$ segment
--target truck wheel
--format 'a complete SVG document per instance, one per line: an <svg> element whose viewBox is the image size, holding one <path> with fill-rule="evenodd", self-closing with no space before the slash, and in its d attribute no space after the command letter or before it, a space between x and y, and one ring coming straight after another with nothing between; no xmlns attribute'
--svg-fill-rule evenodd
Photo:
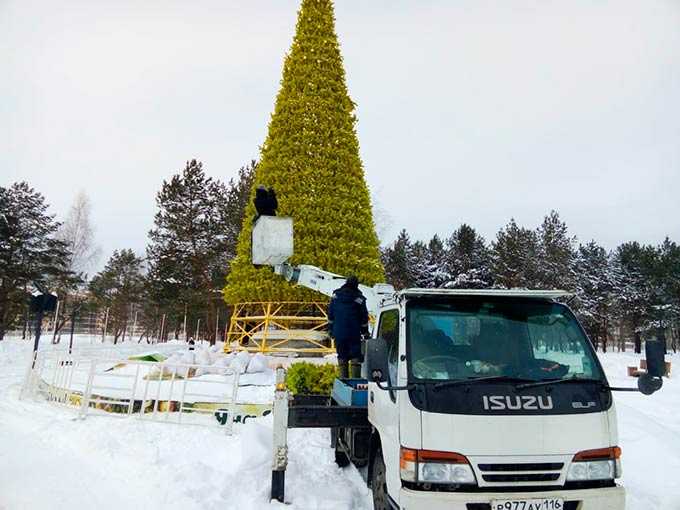
<svg viewBox="0 0 680 510"><path fill-rule="evenodd" d="M339 445L336 445L335 452L335 461L338 466L342 468L347 466L350 464L350 460L346 453L340 449Z"/></svg>
<svg viewBox="0 0 680 510"><path fill-rule="evenodd" d="M390 510L387 491L385 465L383 459L381 450L378 450L375 455L372 470L372 487L374 510Z"/></svg>

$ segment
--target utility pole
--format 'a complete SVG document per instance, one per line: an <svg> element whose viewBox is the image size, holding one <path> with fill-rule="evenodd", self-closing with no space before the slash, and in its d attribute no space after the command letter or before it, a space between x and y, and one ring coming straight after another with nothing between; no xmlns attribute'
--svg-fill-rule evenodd
<svg viewBox="0 0 680 510"><path fill-rule="evenodd" d="M200 323L201 319L200 318L197 320L197 324L195 340L197 343L199 334L200 327Z"/></svg>

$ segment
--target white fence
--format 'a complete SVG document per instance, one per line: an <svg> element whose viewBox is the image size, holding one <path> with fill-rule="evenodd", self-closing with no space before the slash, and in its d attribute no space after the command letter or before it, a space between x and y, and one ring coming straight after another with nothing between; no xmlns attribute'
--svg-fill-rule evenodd
<svg viewBox="0 0 680 510"><path fill-rule="evenodd" d="M75 409L82 419L92 413L123 417L135 416L139 419L181 424L224 426L227 434L232 434L234 422L244 422L247 418L268 413L267 405L238 403L238 393L240 372L231 368L192 364L131 360L127 357L140 354L143 346L131 346L127 348L81 347L71 353L66 349L41 349L30 361L21 394L22 398L43 398L48 401ZM155 345L154 352L177 349L177 345Z"/></svg>

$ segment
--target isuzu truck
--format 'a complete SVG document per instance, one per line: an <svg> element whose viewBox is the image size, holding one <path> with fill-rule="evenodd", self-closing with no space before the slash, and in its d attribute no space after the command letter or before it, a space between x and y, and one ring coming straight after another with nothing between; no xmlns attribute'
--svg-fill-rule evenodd
<svg viewBox="0 0 680 510"><path fill-rule="evenodd" d="M638 379L638 388L612 388L584 329L565 302L571 294L558 290L486 290L408 289L396 292L386 284L362 288L375 322L371 337L366 342L363 379L336 380L331 401L315 405L295 405L280 384L274 403L274 455L272 496L283 500L283 477L287 456L284 427L330 427L338 465L356 464L372 490L375 510L625 510L625 490L617 481L622 475L622 456L612 391L641 391L648 395L661 388L664 357L660 342L646 342L648 372ZM288 280L329 294L343 283L345 278L308 265L293 267L280 260L273 269Z"/></svg>

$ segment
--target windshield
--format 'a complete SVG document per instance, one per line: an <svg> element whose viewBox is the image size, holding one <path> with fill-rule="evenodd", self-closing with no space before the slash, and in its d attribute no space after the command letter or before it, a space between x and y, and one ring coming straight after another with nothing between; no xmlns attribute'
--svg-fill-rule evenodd
<svg viewBox="0 0 680 510"><path fill-rule="evenodd" d="M464 380L495 376L531 381L576 378L604 380L601 371L588 340L571 312L561 304L523 298L515 299L482 297L475 299L466 298L443 303L427 302L409 304L407 311L408 351L411 376L416 379L443 380Z"/></svg>

